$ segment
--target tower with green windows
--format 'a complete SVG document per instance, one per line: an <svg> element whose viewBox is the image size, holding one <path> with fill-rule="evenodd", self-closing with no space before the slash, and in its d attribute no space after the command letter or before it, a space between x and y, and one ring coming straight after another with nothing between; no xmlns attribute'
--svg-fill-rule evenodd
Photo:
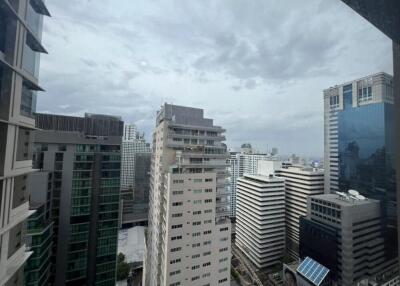
<svg viewBox="0 0 400 286"><path fill-rule="evenodd" d="M120 164L121 160L120 151L123 123L119 118L110 116L86 114L84 118L55 115L37 114L37 127L42 129L36 133L34 141L36 150L35 155L35 162L38 168L54 171L54 183L52 203L52 215L55 226L54 245L52 254L54 264L52 282L58 285L115 285L115 276L118 234L119 199L120 193Z"/></svg>

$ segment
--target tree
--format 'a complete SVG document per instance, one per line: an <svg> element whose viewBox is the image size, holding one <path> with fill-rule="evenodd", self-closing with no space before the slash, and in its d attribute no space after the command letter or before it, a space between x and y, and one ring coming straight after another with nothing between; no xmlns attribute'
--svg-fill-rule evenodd
<svg viewBox="0 0 400 286"><path fill-rule="evenodd" d="M128 277L130 270L130 266L129 264L125 262L125 256L123 253L119 253L117 259L117 281L124 280L126 280Z"/></svg>

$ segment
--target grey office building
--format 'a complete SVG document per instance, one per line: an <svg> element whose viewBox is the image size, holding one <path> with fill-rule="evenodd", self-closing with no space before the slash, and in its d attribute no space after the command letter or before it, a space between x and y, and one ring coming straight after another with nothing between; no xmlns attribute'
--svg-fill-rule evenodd
<svg viewBox="0 0 400 286"><path fill-rule="evenodd" d="M52 198L52 216L54 223L53 265L55 264L53 282L57 285L115 285L116 255L117 250L120 188L120 173L121 157L120 152L123 124L119 117L91 114L85 114L84 118L59 115L37 114L36 121L38 130L35 134L34 142L35 146L35 167L44 170L51 171L54 175L54 184Z"/></svg>
<svg viewBox="0 0 400 286"><path fill-rule="evenodd" d="M300 258L310 257L318 261L328 268L331 272L332 279L342 286L363 285L398 285L397 266L386 259L384 244L385 238L385 229L381 213L381 201L369 199L351 192L352 194L339 193L335 194L325 194L308 197L308 209L307 216L300 219ZM366 284L357 284L365 281Z"/></svg>
<svg viewBox="0 0 400 286"><path fill-rule="evenodd" d="M41 42L41 35L43 16L50 14L42 0L31 1L25 0L0 0L0 285L19 285L23 283L23 273L24 265L31 253L26 247L24 237L26 233L26 222L31 212L29 208L29 194L27 188L27 182L28 176L32 171L31 135L35 127L35 120L33 116L36 106L36 92L42 90L38 82L39 58L41 53L46 52Z"/></svg>

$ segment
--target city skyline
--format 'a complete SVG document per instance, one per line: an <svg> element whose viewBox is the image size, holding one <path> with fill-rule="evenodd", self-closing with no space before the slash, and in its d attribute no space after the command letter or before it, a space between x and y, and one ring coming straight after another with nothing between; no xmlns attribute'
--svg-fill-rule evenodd
<svg viewBox="0 0 400 286"><path fill-rule="evenodd" d="M190 3L174 6L171 1L149 1L130 6L126 0L113 8L108 1L100 6L93 1L72 5L57 1L48 4L55 16L45 22L43 38L48 43L49 55L42 59L41 79L48 92L38 98L38 111L74 115L90 112L122 115L124 121L135 123L149 141L156 111L164 102L207 109L207 116L214 117L217 123L227 128L227 145L237 147L250 138L256 150L279 145L281 154L295 153L308 156L323 156L323 115L322 90L337 83L383 71L392 74L391 51L391 41L340 1L314 1L302 5L288 1L277 4L261 3L246 5L241 1L231 2L223 1L213 6Z"/></svg>

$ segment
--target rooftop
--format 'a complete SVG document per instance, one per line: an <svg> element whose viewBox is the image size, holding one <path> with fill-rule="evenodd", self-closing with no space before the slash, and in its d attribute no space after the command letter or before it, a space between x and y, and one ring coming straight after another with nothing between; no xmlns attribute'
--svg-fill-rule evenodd
<svg viewBox="0 0 400 286"><path fill-rule="evenodd" d="M355 197L347 194L347 198L343 195L340 195L339 192L335 194L327 194L315 195L311 197L314 199L318 199L336 204L344 207L348 207L358 205L365 205L373 203L379 203L378 201L366 198L364 199L358 199ZM347 193L340 193L342 194L346 194Z"/></svg>

